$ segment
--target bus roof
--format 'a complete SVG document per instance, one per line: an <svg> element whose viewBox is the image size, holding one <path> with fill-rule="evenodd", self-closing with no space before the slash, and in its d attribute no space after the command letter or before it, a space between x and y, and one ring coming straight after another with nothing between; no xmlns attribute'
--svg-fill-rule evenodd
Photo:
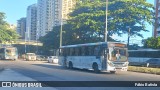
<svg viewBox="0 0 160 90"><path fill-rule="evenodd" d="M139 49L137 50L127 50L131 52L138 51L160 51L160 49Z"/></svg>
<svg viewBox="0 0 160 90"><path fill-rule="evenodd" d="M108 43L104 42L98 42L96 43L91 43L81 44L69 45L59 47L61 48L65 48L76 47L89 46L104 45L107 45L107 43L110 44L124 44L126 43L116 42L106 42Z"/></svg>

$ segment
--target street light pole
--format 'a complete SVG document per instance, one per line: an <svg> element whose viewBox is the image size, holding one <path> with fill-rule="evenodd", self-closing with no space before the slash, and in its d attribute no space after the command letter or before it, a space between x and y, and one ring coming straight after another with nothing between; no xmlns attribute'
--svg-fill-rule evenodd
<svg viewBox="0 0 160 90"><path fill-rule="evenodd" d="M61 24L60 35L60 48L62 45L62 18L61 20Z"/></svg>
<svg viewBox="0 0 160 90"><path fill-rule="evenodd" d="M107 44L107 36L108 32L107 27L107 23L108 9L108 0L106 0L106 24L104 25L106 25L104 39ZM102 62L104 63L102 65L103 69L107 69L107 60L108 54L107 53L107 49L105 49L104 52L104 60Z"/></svg>
<svg viewBox="0 0 160 90"><path fill-rule="evenodd" d="M37 21L37 25L36 36L36 45L37 43L36 48L36 54L38 54L38 43L39 33L38 35L39 29L39 21Z"/></svg>
<svg viewBox="0 0 160 90"><path fill-rule="evenodd" d="M127 47L129 47L129 43L130 35L130 26L128 29L128 40Z"/></svg>
<svg viewBox="0 0 160 90"><path fill-rule="evenodd" d="M107 27L108 29L107 25L108 21L107 23L108 18L107 20L108 14L108 0L106 0L106 23L105 34L104 39L105 37L105 42L107 42L107 38L108 32Z"/></svg>
<svg viewBox="0 0 160 90"><path fill-rule="evenodd" d="M63 6L62 4L61 11L61 22L60 35L60 48L62 45L62 26L63 22L62 24L63 20L62 17L63 19L62 13L63 13L62 9L63 11Z"/></svg>
<svg viewBox="0 0 160 90"><path fill-rule="evenodd" d="M23 58L25 61L26 57L26 38L27 34L26 36L27 32L25 30L25 38L24 36L25 40L25 54L24 52L25 57Z"/></svg>

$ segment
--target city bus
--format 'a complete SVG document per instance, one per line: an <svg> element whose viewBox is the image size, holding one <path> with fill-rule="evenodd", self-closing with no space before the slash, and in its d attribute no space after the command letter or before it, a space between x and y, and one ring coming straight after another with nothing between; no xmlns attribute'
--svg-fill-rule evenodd
<svg viewBox="0 0 160 90"><path fill-rule="evenodd" d="M153 61L157 59L157 61L160 61L160 50L156 49L140 49L138 50L130 50L128 51L129 55L128 59L129 58L130 65L141 66L146 66L148 65L144 62L146 62L150 61L150 64L155 62ZM145 64L147 65L144 65Z"/></svg>
<svg viewBox="0 0 160 90"><path fill-rule="evenodd" d="M18 51L16 47L15 47L9 46L11 47L1 47L0 50L0 59L2 59L7 60L5 59L17 60L18 58Z"/></svg>
<svg viewBox="0 0 160 90"><path fill-rule="evenodd" d="M116 69L121 69L119 70L127 71L128 67L128 50L126 44L121 43L117 42L107 42L109 43L103 42L100 42L96 43L89 43L85 44L69 45L60 47L59 51L60 51L58 59L59 59L59 64L66 67L71 69L72 68L76 68L85 69L94 70L94 72L105 71L110 71L111 73L115 73L116 71Z"/></svg>

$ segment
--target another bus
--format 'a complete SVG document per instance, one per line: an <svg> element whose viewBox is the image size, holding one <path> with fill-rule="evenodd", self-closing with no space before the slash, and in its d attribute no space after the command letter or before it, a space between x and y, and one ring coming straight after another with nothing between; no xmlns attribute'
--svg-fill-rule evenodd
<svg viewBox="0 0 160 90"><path fill-rule="evenodd" d="M11 47L1 47L0 50L0 59L6 59L17 60L18 58L18 51L16 47L15 47L9 46Z"/></svg>
<svg viewBox="0 0 160 90"><path fill-rule="evenodd" d="M126 44L121 43L117 42L107 42L109 43L103 42L99 42L97 43L89 43L85 44L69 45L60 47L60 51L59 62L60 65L65 66L69 68L73 68L88 69L94 70L95 72L104 71L110 71L111 73L115 73L116 71L116 69L120 69L124 71L127 71L128 67L128 51Z"/></svg>
<svg viewBox="0 0 160 90"><path fill-rule="evenodd" d="M148 65L144 65L146 61L147 62L148 61L157 59L158 60L159 59L160 61L160 50L152 49L140 49L138 50L130 50L128 51L129 55L129 59L130 65L141 66L146 66Z"/></svg>

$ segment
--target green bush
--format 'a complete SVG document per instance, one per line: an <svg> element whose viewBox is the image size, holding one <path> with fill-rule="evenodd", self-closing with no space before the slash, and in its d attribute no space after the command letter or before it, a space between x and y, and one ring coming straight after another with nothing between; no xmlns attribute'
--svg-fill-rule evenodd
<svg viewBox="0 0 160 90"><path fill-rule="evenodd" d="M143 67L129 66L128 69L128 71L140 72L144 73L148 73L160 75L160 68L153 68Z"/></svg>

